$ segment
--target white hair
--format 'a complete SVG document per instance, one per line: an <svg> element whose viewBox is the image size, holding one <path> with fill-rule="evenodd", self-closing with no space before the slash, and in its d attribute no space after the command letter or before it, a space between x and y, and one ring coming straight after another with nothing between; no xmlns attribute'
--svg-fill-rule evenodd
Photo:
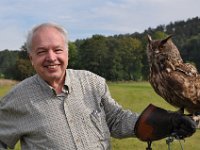
<svg viewBox="0 0 200 150"><path fill-rule="evenodd" d="M68 47L68 35L66 30L61 26L57 24L53 23L43 23L38 25L37 25L31 29L28 33L26 41L26 45L25 43L27 50L27 52L30 53L32 49L32 39L35 32L39 29L43 27L52 27L58 30L63 36L67 47Z"/></svg>

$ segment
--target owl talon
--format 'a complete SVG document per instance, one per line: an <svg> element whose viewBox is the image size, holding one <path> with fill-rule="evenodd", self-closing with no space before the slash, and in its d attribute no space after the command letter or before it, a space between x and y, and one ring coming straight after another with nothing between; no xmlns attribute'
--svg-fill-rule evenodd
<svg viewBox="0 0 200 150"><path fill-rule="evenodd" d="M192 118L196 123L196 128L199 129L200 129L200 114L198 115L196 115L196 112L192 117Z"/></svg>

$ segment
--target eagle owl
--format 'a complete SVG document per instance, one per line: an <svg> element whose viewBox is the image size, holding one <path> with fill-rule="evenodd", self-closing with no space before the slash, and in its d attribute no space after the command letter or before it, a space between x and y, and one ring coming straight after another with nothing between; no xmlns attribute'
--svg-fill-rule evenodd
<svg viewBox="0 0 200 150"><path fill-rule="evenodd" d="M189 113L193 114L200 111L200 76L197 70L193 65L188 63L184 63L179 52L179 51L171 39L171 35L164 39L160 40L154 40L148 35L147 53L149 64L150 70L149 81L156 93L169 103L183 111L185 108Z"/></svg>

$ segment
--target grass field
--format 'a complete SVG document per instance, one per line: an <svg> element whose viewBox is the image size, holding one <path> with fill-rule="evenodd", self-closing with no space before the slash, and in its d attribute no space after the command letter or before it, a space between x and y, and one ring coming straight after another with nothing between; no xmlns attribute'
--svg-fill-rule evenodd
<svg viewBox="0 0 200 150"><path fill-rule="evenodd" d="M10 88L17 83L15 82L17 81L2 79L0 79L0 97L4 95L6 94L4 93L7 93Z"/></svg>
<svg viewBox="0 0 200 150"><path fill-rule="evenodd" d="M151 103L158 106L171 110L176 110L175 108L171 106L162 99L157 95L155 93L149 84L150 83L144 82L121 82L117 83L108 83L112 96L118 103L122 105L124 109L128 109L135 112L141 112L147 105ZM142 142L135 138L117 139L112 138L112 144L113 150L145 150L147 146L147 144L143 142ZM198 141L200 138L200 133L198 130L192 137L185 139L185 141L182 140L181 142L183 146L184 150L198 150L200 149L200 145L198 145ZM153 142L152 147L153 150L167 150L168 148L166 144L166 139L164 139L157 141ZM0 97L4 95L13 85L14 84L8 85L1 85L0 83ZM179 150L181 149L179 141L175 140L171 145L171 150ZM16 146L15 150L20 150L20 147L19 142Z"/></svg>
<svg viewBox="0 0 200 150"><path fill-rule="evenodd" d="M131 111L137 112L141 112L145 107L151 103L157 106L170 110L176 110L176 109L167 103L160 97L157 95L151 87L148 82L129 82L131 83L125 82L127 83L110 83L109 86L113 98L114 98L126 109L133 110ZM113 150L145 150L147 146L147 144L143 142L142 142L135 138L120 139L116 139L112 138L112 144ZM198 150L200 149L200 145L198 145L198 141L200 138L200 133L198 130L192 137L184 139L186 140L181 142L184 149L185 150ZM168 148L166 143L166 139L163 139L158 141L154 141L152 144L152 149L155 150L167 150ZM181 150L181 149L179 141L175 140L171 145L171 150Z"/></svg>

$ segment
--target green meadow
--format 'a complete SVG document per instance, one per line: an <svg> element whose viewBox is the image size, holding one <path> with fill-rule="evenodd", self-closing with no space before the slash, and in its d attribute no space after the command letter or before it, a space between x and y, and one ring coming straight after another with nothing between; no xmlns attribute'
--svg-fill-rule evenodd
<svg viewBox="0 0 200 150"><path fill-rule="evenodd" d="M170 110L175 111L176 109L167 103L160 97L156 94L149 84L148 82L118 82L112 83L114 82L108 82L108 83L112 97L121 105L122 105L124 109L128 109L134 112L140 113L146 107L151 103L157 106ZM141 141L136 138L116 139L112 138L112 149L115 150L145 150L147 146L147 144L146 143ZM173 150L181 150L181 146L182 146L184 150L199 150L200 148L200 144L199 146L198 141L200 138L200 133L198 130L193 136L180 141L176 140L173 141L170 145L170 149ZM158 141L154 141L152 144L152 149L155 150L168 150L168 146L166 143L166 139L163 139ZM0 97L2 97L13 85L14 84L9 85L3 84L5 85L0 85ZM15 150L20 150L20 144L18 143L15 148Z"/></svg>
<svg viewBox="0 0 200 150"><path fill-rule="evenodd" d="M120 82L118 83L108 83L110 90L111 93L113 98L126 109L128 109L134 112L138 112L138 113L142 112L143 109L150 104L150 103L155 105L172 111L176 111L177 109L170 105L166 102L159 96L156 94L148 82ZM112 144L113 150L145 150L147 146L147 143L138 140L138 139L134 138L120 139L116 139L112 138ZM173 141L170 145L170 150L181 150L181 144L183 148L185 150L198 150L200 149L200 145L198 145L198 141L200 138L200 133L198 130L193 136L180 141L176 140ZM166 143L166 139L163 139L158 141L154 141L152 144L152 149L155 150L168 150L168 146Z"/></svg>

